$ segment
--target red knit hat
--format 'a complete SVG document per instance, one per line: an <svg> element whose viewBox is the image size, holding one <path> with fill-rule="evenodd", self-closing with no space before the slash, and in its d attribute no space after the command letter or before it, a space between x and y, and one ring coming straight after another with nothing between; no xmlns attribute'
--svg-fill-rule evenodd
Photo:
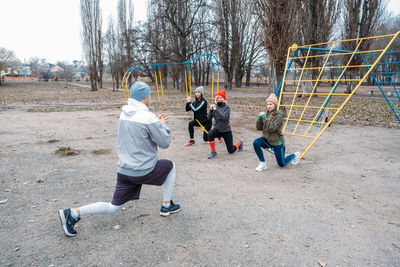
<svg viewBox="0 0 400 267"><path fill-rule="evenodd" d="M218 91L216 95L218 95L222 97L226 100L226 91L224 90L220 90L219 93Z"/></svg>

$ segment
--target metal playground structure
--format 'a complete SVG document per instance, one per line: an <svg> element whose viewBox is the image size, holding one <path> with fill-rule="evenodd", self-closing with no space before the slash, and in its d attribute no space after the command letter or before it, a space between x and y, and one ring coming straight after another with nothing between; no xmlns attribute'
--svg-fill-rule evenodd
<svg viewBox="0 0 400 267"><path fill-rule="evenodd" d="M301 46L293 45L288 50L283 79L277 91L279 98L278 108L286 109L286 116L283 130L284 134L310 139L312 141L300 156L303 158L357 91L369 79L370 83L374 82L378 87L396 118L400 122L400 51L395 51L393 47L399 47L400 41L399 32L394 34L328 42ZM363 49L365 43L369 44L370 49Z"/></svg>
<svg viewBox="0 0 400 267"><path fill-rule="evenodd" d="M185 72L185 84L186 96L191 96L192 90L192 64L201 58L207 58L211 64L211 98L214 94L214 75L216 75L216 92L220 91L219 90L219 63L216 57L212 54L205 53L207 54L200 54L189 60L184 62L170 63L157 63L153 64L143 65L134 66L127 70L124 75L122 81L122 88L126 102L130 96L129 86L130 77L135 70L141 68L152 68L154 71L154 75L156 87L158 102L161 103L161 99L162 98L162 103L165 104L164 89L162 77L161 66L166 66L183 65ZM161 97L160 99L160 90L161 92Z"/></svg>

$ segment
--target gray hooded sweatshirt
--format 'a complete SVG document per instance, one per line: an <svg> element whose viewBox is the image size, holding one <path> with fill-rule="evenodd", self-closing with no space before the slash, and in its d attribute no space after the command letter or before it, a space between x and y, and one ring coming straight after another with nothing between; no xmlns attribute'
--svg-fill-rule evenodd
<svg viewBox="0 0 400 267"><path fill-rule="evenodd" d="M149 173L153 170L158 159L158 153L157 146L163 149L168 148L171 142L170 130L165 123L161 123L155 114L151 113L146 105L129 97L128 104L123 106L119 121L118 132L118 155L119 159L118 166L118 173L130 176L143 176Z"/></svg>

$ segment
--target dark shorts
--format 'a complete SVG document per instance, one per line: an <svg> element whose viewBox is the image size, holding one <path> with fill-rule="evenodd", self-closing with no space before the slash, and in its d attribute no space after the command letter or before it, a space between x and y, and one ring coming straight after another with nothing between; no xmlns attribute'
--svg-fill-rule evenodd
<svg viewBox="0 0 400 267"><path fill-rule="evenodd" d="M152 172L146 175L137 177L129 176L117 173L117 180L115 189L113 197L111 203L118 206L123 204L131 200L139 199L142 184L155 185L159 186L163 185L168 175L173 167L173 162L169 160L162 160L157 160L155 167Z"/></svg>

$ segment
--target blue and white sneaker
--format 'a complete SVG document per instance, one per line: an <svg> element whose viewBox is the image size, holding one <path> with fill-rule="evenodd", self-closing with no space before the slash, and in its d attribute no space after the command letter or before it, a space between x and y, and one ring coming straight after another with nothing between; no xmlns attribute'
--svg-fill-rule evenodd
<svg viewBox="0 0 400 267"><path fill-rule="evenodd" d="M77 233L77 232L74 228L75 223L77 223L80 219L81 218L75 219L73 218L71 214L71 210L68 208L69 209L59 210L59 215L61 223L63 227L64 231L67 236L72 237L76 235Z"/></svg>
<svg viewBox="0 0 400 267"><path fill-rule="evenodd" d="M296 152L294 153L295 157L291 162L293 165L298 165L300 161L300 153L298 152Z"/></svg>
<svg viewBox="0 0 400 267"><path fill-rule="evenodd" d="M243 140L240 140L241 144L238 148L238 151L241 152L243 151L243 147L244 143Z"/></svg>
<svg viewBox="0 0 400 267"><path fill-rule="evenodd" d="M165 217L170 215L171 214L179 212L181 209L179 204L174 204L172 200L170 202L170 206L168 207L161 206L160 215Z"/></svg>
<svg viewBox="0 0 400 267"><path fill-rule="evenodd" d="M217 152L211 151L212 152L208 155L208 159L212 159L218 156Z"/></svg>

